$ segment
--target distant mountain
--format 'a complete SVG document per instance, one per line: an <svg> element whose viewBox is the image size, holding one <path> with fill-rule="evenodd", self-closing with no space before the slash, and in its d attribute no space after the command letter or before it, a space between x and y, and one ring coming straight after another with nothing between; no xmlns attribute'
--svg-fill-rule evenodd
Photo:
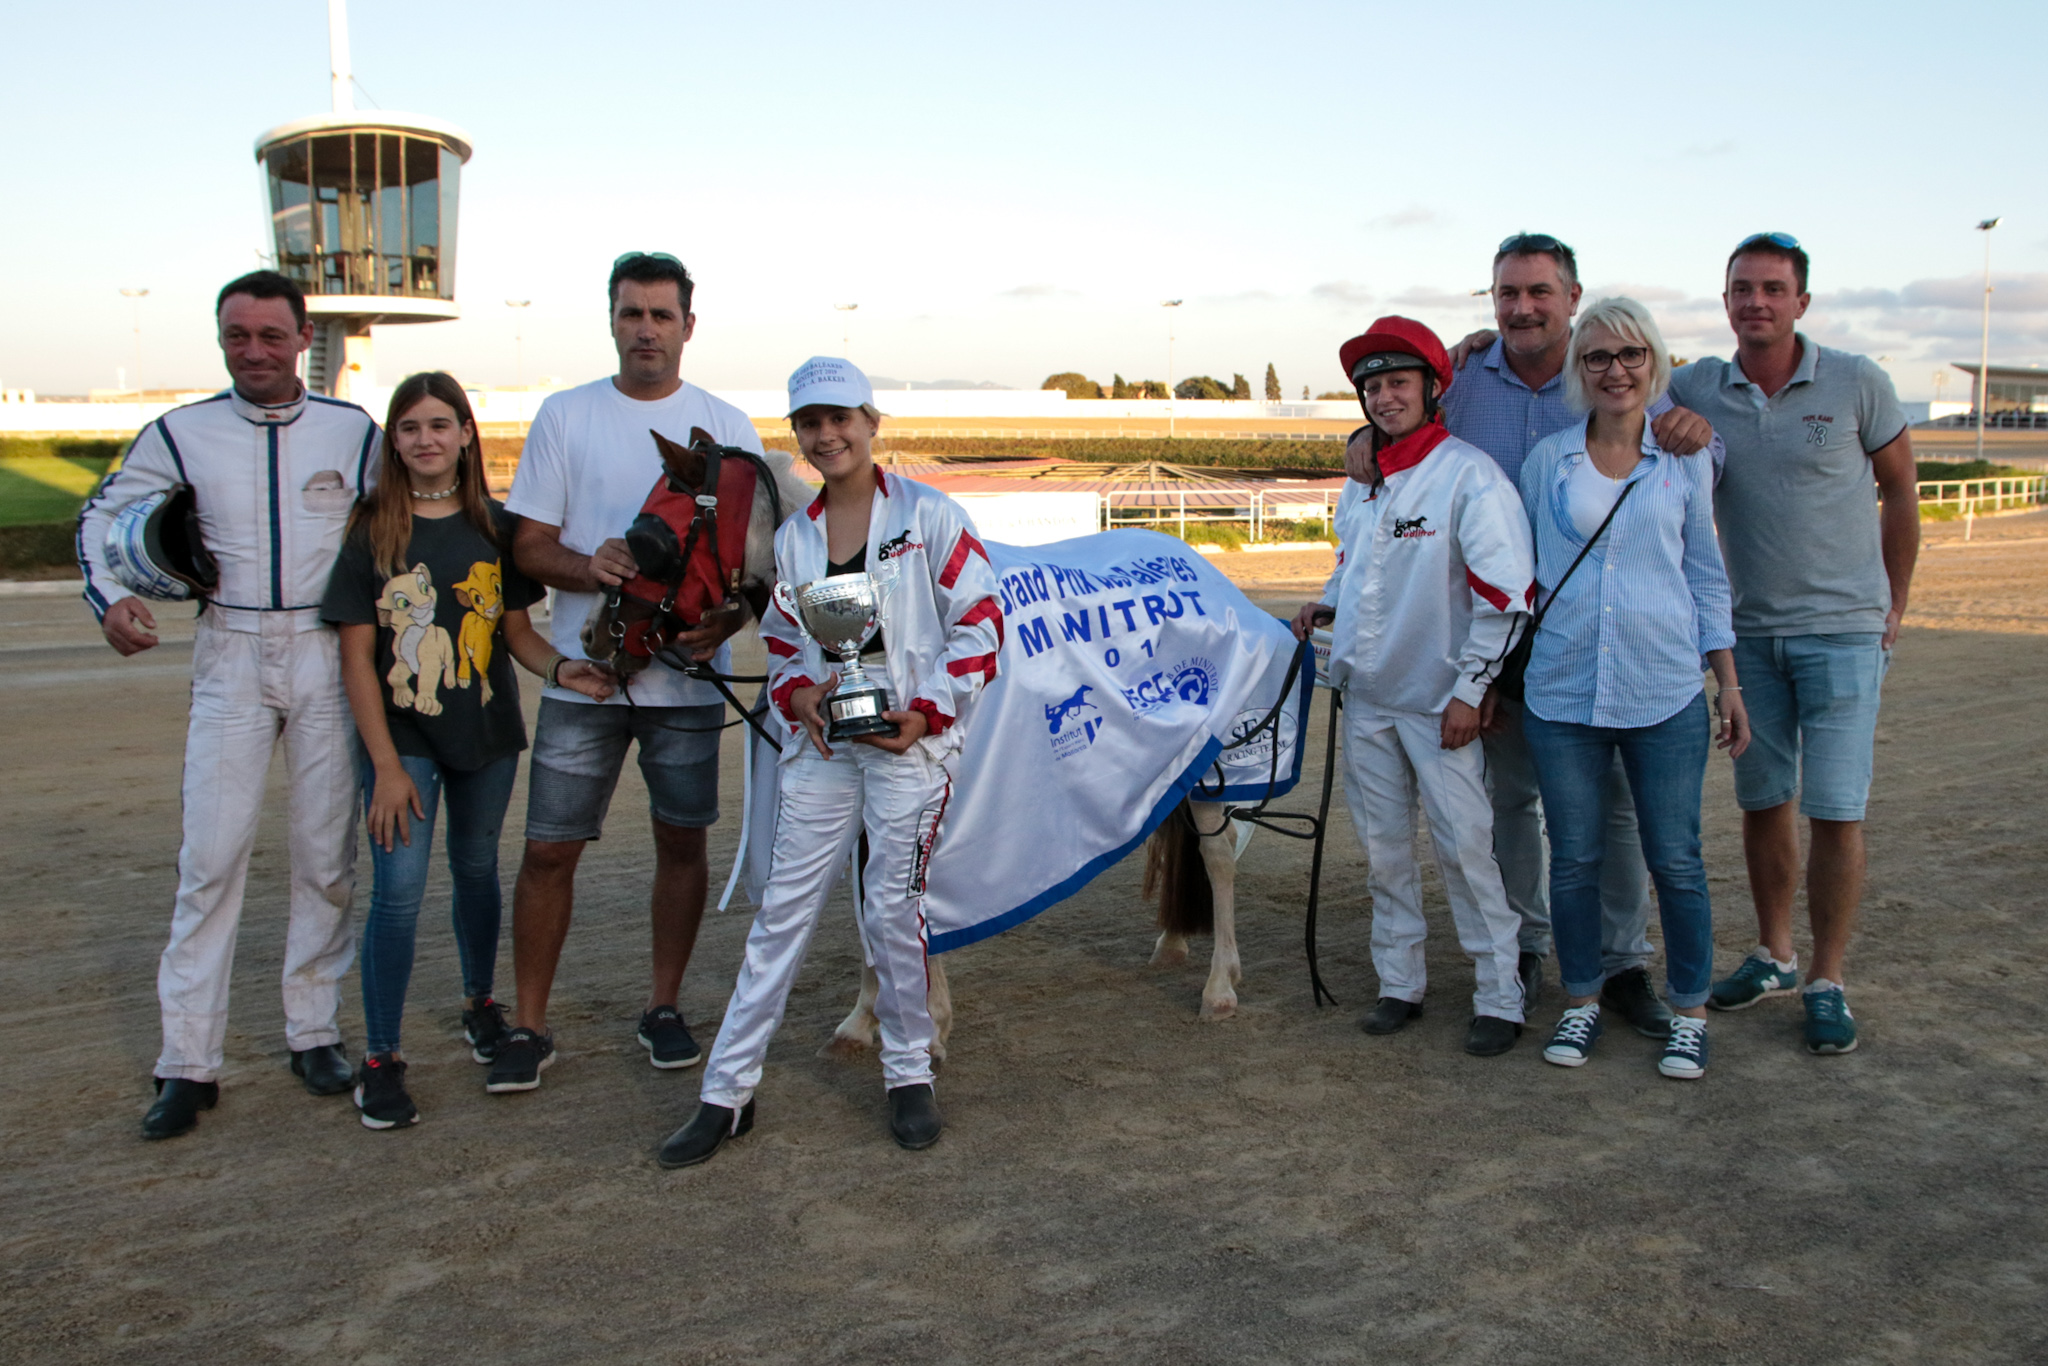
<svg viewBox="0 0 2048 1366"><path fill-rule="evenodd" d="M901 380L878 376L870 376L870 383L875 390L1008 390L1012 387L988 381L977 382L953 379L934 381Z"/></svg>

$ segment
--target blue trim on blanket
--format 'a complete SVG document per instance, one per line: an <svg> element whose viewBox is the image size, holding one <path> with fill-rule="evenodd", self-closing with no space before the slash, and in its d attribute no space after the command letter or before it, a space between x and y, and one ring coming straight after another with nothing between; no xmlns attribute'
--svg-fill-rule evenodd
<svg viewBox="0 0 2048 1366"><path fill-rule="evenodd" d="M943 953L985 939L1015 926L1082 890L1093 878L1122 859L1148 839L1183 800L1222 751L1222 741L1212 736L1186 771L1168 789L1132 840L1091 860L1066 879L1019 906L974 925L931 937L927 948L930 954Z"/></svg>

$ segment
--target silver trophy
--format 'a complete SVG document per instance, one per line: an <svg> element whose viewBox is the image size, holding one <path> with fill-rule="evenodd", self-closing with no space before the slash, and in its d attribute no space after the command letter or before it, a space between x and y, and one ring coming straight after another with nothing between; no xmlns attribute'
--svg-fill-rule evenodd
<svg viewBox="0 0 2048 1366"><path fill-rule="evenodd" d="M836 741L871 735L897 736L901 727L881 715L890 708L886 688L867 674L860 663L860 651L880 627L882 591L875 578L865 571L831 576L792 589L788 583L778 582L772 591L776 602L798 625L803 635L826 651L838 655L844 668L837 689L825 699L829 724L827 738Z"/></svg>

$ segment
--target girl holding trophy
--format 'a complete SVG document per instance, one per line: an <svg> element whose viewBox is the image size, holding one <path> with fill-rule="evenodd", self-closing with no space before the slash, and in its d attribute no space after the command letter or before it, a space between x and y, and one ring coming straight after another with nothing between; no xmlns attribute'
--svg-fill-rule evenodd
<svg viewBox="0 0 2048 1366"><path fill-rule="evenodd" d="M790 417L800 450L825 480L819 498L784 523L776 536L777 591L761 627L770 661L770 696L785 725L772 868L736 985L706 1068L700 1104L693 1118L665 1142L657 1158L665 1168L696 1165L754 1125L754 1089L831 884L865 829L869 844L861 934L880 983L876 1006L892 1136L905 1149L928 1148L942 1130L932 1085L923 901L925 872L951 793L950 770L975 698L996 672L1003 630L996 575L964 509L934 488L876 469L870 449L880 423L868 379L846 360L815 356L789 379Z"/></svg>

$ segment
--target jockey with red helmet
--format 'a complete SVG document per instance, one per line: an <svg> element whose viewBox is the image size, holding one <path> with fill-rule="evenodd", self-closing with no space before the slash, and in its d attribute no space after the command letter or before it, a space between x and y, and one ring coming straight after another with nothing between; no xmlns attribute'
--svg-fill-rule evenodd
<svg viewBox="0 0 2048 1366"><path fill-rule="evenodd" d="M1412 852L1418 790L1463 948L1474 960L1477 985L1466 1051L1489 1056L1512 1048L1523 1018L1516 917L1507 904L1491 841L1492 815L1478 735L1486 693L1524 622L1533 578L1532 541L1520 497L1489 455L1447 433L1438 410L1454 374L1438 336L1415 320L1390 315L1342 345L1339 356L1371 425L1370 440L1350 443L1348 483L1338 509L1339 561L1320 602L1305 606L1295 620L1297 633L1333 623L1330 681L1345 692L1347 797L1371 865L1374 961L1382 997L1362 1023L1368 1033L1392 1033L1420 1014L1425 985L1420 876Z"/></svg>

